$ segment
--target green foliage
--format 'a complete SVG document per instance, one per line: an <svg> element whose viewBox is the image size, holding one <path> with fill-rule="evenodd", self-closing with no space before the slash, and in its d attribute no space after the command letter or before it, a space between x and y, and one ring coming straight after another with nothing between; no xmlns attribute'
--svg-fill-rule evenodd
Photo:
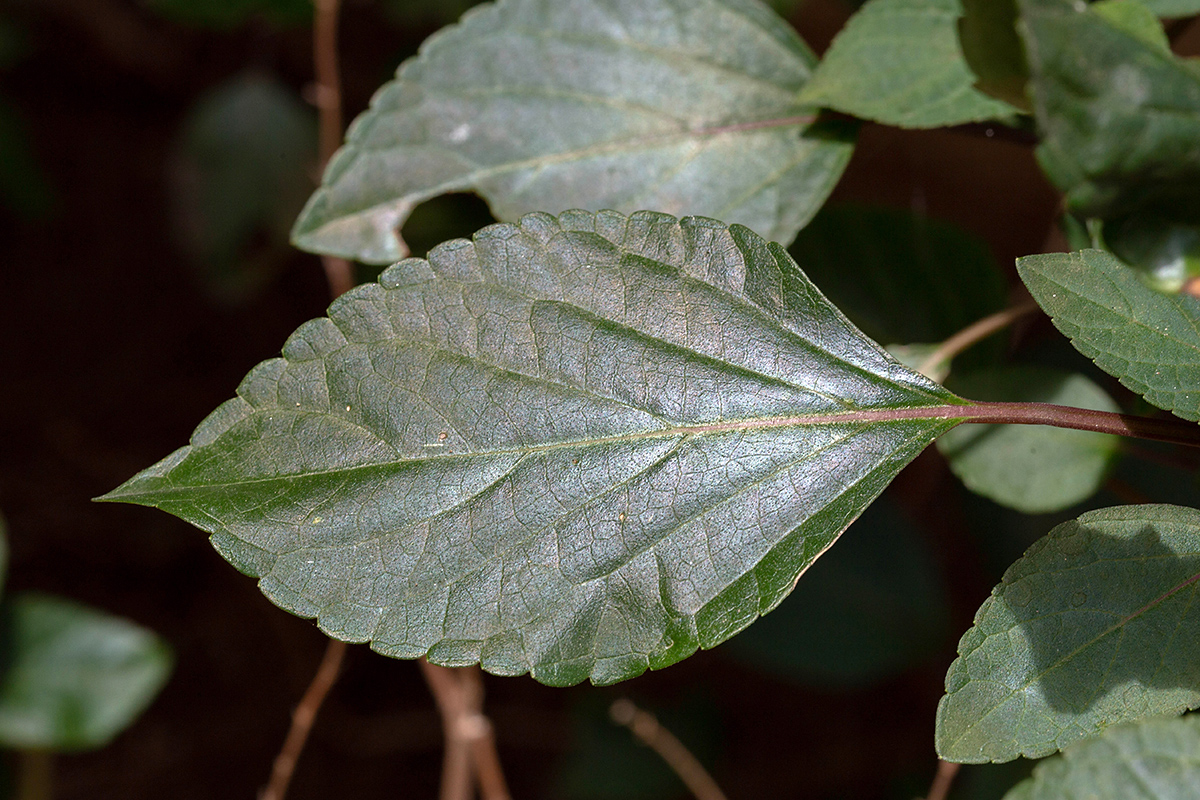
<svg viewBox="0 0 1200 800"><path fill-rule="evenodd" d="M947 693L938 708L937 745L941 757L960 762L1007 761L1019 756L1040 757L1118 724L1152 715L1179 712L1200 705L1200 615L1195 604L1200 567L1200 511L1176 506L1142 505L1099 509L1055 528L1011 567L978 612L973 627L961 638L959 655L946 676Z"/></svg>
<svg viewBox="0 0 1200 800"><path fill-rule="evenodd" d="M957 21L961 13L960 0L869 0L836 38L800 95L800 100L887 124L916 128L928 128L1011 116L1017 109L974 88L975 76L969 68L958 40Z"/></svg>
<svg viewBox="0 0 1200 800"><path fill-rule="evenodd" d="M687 3L639 0L599 4L589 0L504 0L477 8L427 42L376 95L370 109L351 126L346 145L330 163L322 185L296 224L293 241L302 248L385 264L409 254L396 232L418 202L448 192L473 190L486 199L499 219L514 220L526 212L613 209L626 213L648 208L677 215L703 214L746 225L768 238L787 242L820 207L851 155L852 128L818 122L795 97L810 75L815 58L793 31L758 0L699 0Z"/></svg>
<svg viewBox="0 0 1200 800"><path fill-rule="evenodd" d="M1200 0L1139 0L1141 4L1145 6L1160 17L1186 17L1200 13Z"/></svg>
<svg viewBox="0 0 1200 800"><path fill-rule="evenodd" d="M1090 497L1101 487L1119 450L1120 440L1110 434L1024 425L972 426L951 430L936 443L952 469L968 488L1001 504L1030 514L1063 510ZM954 375L949 384L957 393L980 400L1041 402L1112 412L1119 411L1117 404L1101 389L1083 375L1025 365L997 367Z"/></svg>
<svg viewBox="0 0 1200 800"><path fill-rule="evenodd" d="M289 253L288 232L312 187L307 172L317 162L315 118L294 92L265 74L247 73L231 79L201 99L192 110L175 144L172 179L174 223L178 241L200 273L203 287L220 300L237 301L253 293L271 279Z"/></svg>
<svg viewBox="0 0 1200 800"><path fill-rule="evenodd" d="M1148 401L1189 420L1200 420L1200 328L1196 325L1200 312L1200 301L1187 295L1164 295L1139 280L1135 272L1104 251L1088 250L1071 254L1053 253L1018 259L1018 272L1037 301L1077 348L1130 389L1145 397Z"/></svg>
<svg viewBox="0 0 1200 800"><path fill-rule="evenodd" d="M5 603L0 634L5 660L0 677L0 745L14 748L48 750L79 750L100 747L129 725L145 708L166 682L172 660L168 647L151 632L124 620L60 598L34 594L20 594Z"/></svg>
<svg viewBox="0 0 1200 800"><path fill-rule="evenodd" d="M103 498L162 507L210 532L215 546L278 604L348 641L369 641L379 652L455 666L478 661L498 675L527 672L547 684L613 683L720 643L778 604L801 573L881 491L901 467L956 420L890 418L884 411L958 404L958 398L891 359L827 303L783 250L741 227L661 215L572 212L561 217L530 215L519 226L501 225L393 266L379 280L336 301L328 317L303 325L284 346L284 358L262 363L194 433L190 444Z"/></svg>
<svg viewBox="0 0 1200 800"><path fill-rule="evenodd" d="M1068 748L1062 755L1045 761L1036 768L1033 777L1021 783L1005 796L1004 800L1059 800L1063 798L1094 798L1111 797L1126 800L1187 800L1194 797L1200 781L1200 716L1189 716L1181 719L1152 720L1140 725L1128 725L1109 730L1097 738Z"/></svg>

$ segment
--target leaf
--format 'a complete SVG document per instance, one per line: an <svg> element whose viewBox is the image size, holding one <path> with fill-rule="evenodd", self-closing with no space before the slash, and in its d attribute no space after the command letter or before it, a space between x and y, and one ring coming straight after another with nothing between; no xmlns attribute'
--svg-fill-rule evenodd
<svg viewBox="0 0 1200 800"><path fill-rule="evenodd" d="M946 693L938 707L936 742L941 758L958 762L1007 761L1019 756L1038 758L1119 723L1157 714L1176 713L1200 705L1200 606L1195 602L1200 571L1200 511L1166 504L1102 508L1056 527L1013 564L976 615L974 626L961 638L959 655L946 676Z"/></svg>
<svg viewBox="0 0 1200 800"><path fill-rule="evenodd" d="M1005 795L1005 800L1059 800L1063 798L1087 798L1121 800L1189 800L1195 797L1200 780L1200 717L1190 716L1178 719L1157 719L1110 729L1097 738L1068 748L1063 754L1040 763L1032 776Z"/></svg>
<svg viewBox="0 0 1200 800"><path fill-rule="evenodd" d="M289 256L288 233L312 186L307 171L317 161L316 119L293 91L268 75L252 72L233 77L202 98L192 109L175 143L170 187L175 238L201 273L204 287L217 298L230 302L243 301L267 284Z"/></svg>
<svg viewBox="0 0 1200 800"><path fill-rule="evenodd" d="M958 20L958 34L963 54L969 68L976 77L975 87L986 94L1006 102L1025 113L1031 113L1026 87L1029 75L1022 43L1016 29L1017 14L1016 0L961 0L964 15Z"/></svg>
<svg viewBox="0 0 1200 800"><path fill-rule="evenodd" d="M545 684L612 683L716 645L780 603L799 575L927 443L956 423L953 394L896 363L829 305L782 249L740 226L661 215L571 212L557 218L539 213L436 248L426 261L410 258L334 303L327 318L306 323L284 345L284 357L261 363L193 435L191 443L103 498L156 506L211 532L214 546L281 607L310 618L334 638L370 643L380 653L455 666L475 663L496 674L531 673Z"/></svg>
<svg viewBox="0 0 1200 800"><path fill-rule="evenodd" d="M1073 4L1070 0L1020 0L1023 33L1030 69L1035 113L1043 138L1036 155L1051 181L1067 193L1068 207L1077 214L1111 220L1149 208L1176 215L1185 206L1192 222L1200 222L1200 151L1194 144L1200 137L1200 69L1161 46L1161 41L1149 42L1144 19L1138 23L1136 14L1105 12Z"/></svg>
<svg viewBox="0 0 1200 800"><path fill-rule="evenodd" d="M1169 39L1155 14L1139 0L1095 0L1088 9L1100 16L1114 27L1165 53L1171 52Z"/></svg>
<svg viewBox="0 0 1200 800"><path fill-rule="evenodd" d="M729 641L729 652L751 667L825 689L869 686L919 664L948 642L950 630L945 586L928 546L886 495L868 508L832 549L809 570L793 592L771 615Z"/></svg>
<svg viewBox="0 0 1200 800"><path fill-rule="evenodd" d="M940 342L968 325L1005 307L1008 298L1005 283L986 242L949 223L893 209L827 205L799 235L789 251L824 294L870 337L886 345Z"/></svg>
<svg viewBox="0 0 1200 800"><path fill-rule="evenodd" d="M77 750L100 747L129 725L155 697L169 675L172 659L168 646L152 632L123 619L56 597L27 593L7 601L4 615L3 638L4 669L0 674L0 746L24 749Z"/></svg>
<svg viewBox="0 0 1200 800"><path fill-rule="evenodd" d="M971 425L951 430L936 442L951 469L969 489L1000 504L1031 514L1061 510L1087 499L1099 490L1115 462L1121 446L1120 438L1109 434L1030 425ZM1085 376L1043 367L1023 365L989 368L956 375L949 385L955 392L983 401L1040 402L1118 413L1119 407L1104 391Z"/></svg>
<svg viewBox="0 0 1200 800"><path fill-rule="evenodd" d="M487 199L497 219L512 220L533 210L613 209L626 213L648 208L674 214L706 214L748 226L771 239L790 241L826 198L847 163L853 135L844 123L813 124L813 110L797 104L796 94L809 78L815 58L791 28L756 0L612 0L503 0L477 8L426 42L419 56L406 62L354 124L293 231L293 242L303 249L349 257L370 263L390 263L409 253L396 232L417 203L443 193L472 190Z"/></svg>
<svg viewBox="0 0 1200 800"><path fill-rule="evenodd" d="M1018 259L1017 271L1040 306L1050 315L1056 327L1071 340L1075 347L1121 383L1153 404L1192 421L1200 420L1200 304L1188 295L1165 295L1141 283L1134 272L1108 253L1094 249L1077 252L1036 255Z"/></svg>
<svg viewBox="0 0 1200 800"><path fill-rule="evenodd" d="M1140 0L1142 4L1146 6L1159 17L1185 17L1200 14L1200 0Z"/></svg>
<svg viewBox="0 0 1200 800"><path fill-rule="evenodd" d="M975 77L966 63L959 41L956 23L962 12L960 0L870 0L853 16L832 43L800 97L803 102L818 105L886 124L912 128L929 128L1011 116L1018 110L973 88Z"/></svg>

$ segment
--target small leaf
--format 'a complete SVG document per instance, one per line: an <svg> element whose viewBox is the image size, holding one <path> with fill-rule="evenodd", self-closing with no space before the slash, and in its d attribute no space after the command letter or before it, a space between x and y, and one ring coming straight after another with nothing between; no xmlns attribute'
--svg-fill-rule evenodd
<svg viewBox="0 0 1200 800"><path fill-rule="evenodd" d="M539 213L436 248L427 260L408 259L335 302L328 317L305 324L286 342L283 358L261 363L193 435L191 443L104 497L163 508L211 533L214 545L281 607L317 620L326 633L398 657L422 657L447 665L481 664L496 674L531 673L546 684L613 683L720 643L781 602L801 574L912 457L953 424L955 396L897 363L844 320L781 249L742 227L662 215L571 212L557 218Z"/></svg>
<svg viewBox="0 0 1200 800"><path fill-rule="evenodd" d="M824 207L797 237L789 252L804 268L811 281L868 336L886 345L939 342L979 319L1003 309L1007 301L1006 284L986 242L949 223L893 209L838 205Z"/></svg>
<svg viewBox="0 0 1200 800"><path fill-rule="evenodd" d="M0 746L24 749L76 750L100 747L133 722L156 695L167 679L172 659L167 645L151 632L127 621L60 598L24 593L8 601L4 614L5 626L0 630L4 667L0 674Z"/></svg>
<svg viewBox="0 0 1200 800"><path fill-rule="evenodd" d="M808 571L793 593L770 615L730 641L727 646L730 653L752 667L819 687L849 688L867 686L912 668L949 642L949 615L944 583L929 548L887 495L868 508L832 549Z"/></svg>
<svg viewBox="0 0 1200 800"><path fill-rule="evenodd" d="M1149 34L1146 17L1128 13L1134 6L1102 6L1100 12L1069 0L1020 0L1022 26L1030 70L1035 113L1043 138L1036 155L1052 182L1067 193L1068 208L1081 216L1115 219L1148 207L1174 213L1186 206L1194 216L1200 209L1200 149L1194 146L1200 135L1200 68L1163 47L1160 36Z"/></svg>
<svg viewBox="0 0 1200 800"><path fill-rule="evenodd" d="M936 443L952 470L968 488L1003 505L1031 514L1063 510L1092 496L1100 488L1111 469L1121 446L1119 437L1101 433L1028 425L971 425L951 430ZM955 375L949 385L954 391L981 401L1040 402L1111 412L1120 411L1114 400L1085 376L1052 369L1025 365L989 368Z"/></svg>
<svg viewBox="0 0 1200 800"><path fill-rule="evenodd" d="M1187 295L1164 295L1141 282L1134 272L1108 253L1096 249L1070 253L1051 253L1018 259L1017 271L1036 300L1080 352L1153 404L1190 420L1200 420L1200 301Z"/></svg>
<svg viewBox="0 0 1200 800"><path fill-rule="evenodd" d="M815 58L791 28L757 0L618 0L599 4L591 0L504 0L475 9L428 41L375 96L370 109L351 126L345 146L328 166L322 185L294 227L293 240L300 248L376 263L390 263L409 253L396 232L417 203L446 192L475 191L489 202L497 219L513 220L532 210L613 209L627 213L648 208L674 214L704 214L743 224L772 239L790 241L824 201L846 165L852 148L852 133L845 124L814 124L813 109L799 105L795 97L810 75Z"/></svg>
<svg viewBox="0 0 1200 800"><path fill-rule="evenodd" d="M870 0L854 15L832 43L800 97L803 102L826 107L882 123L913 128L929 128L1011 116L1018 110L973 88L976 79L967 64L959 42L957 22L962 12L960 0Z"/></svg>
<svg viewBox="0 0 1200 800"><path fill-rule="evenodd" d="M316 119L295 92L267 75L248 73L231 78L204 97L193 107L173 147L173 168L170 186L176 239L201 274L204 287L217 298L230 302L243 300L265 285L276 273L290 253L288 233L312 186L307 172L317 161Z"/></svg>
<svg viewBox="0 0 1200 800"><path fill-rule="evenodd" d="M1193 800L1200 785L1200 716L1188 716L1180 719L1155 719L1108 730L1098 737L1066 749L1062 754L1038 764L1032 776L1005 795L1004 800L1061 800L1065 798L1085 798L1097 800Z"/></svg>
<svg viewBox="0 0 1200 800"><path fill-rule="evenodd" d="M1143 505L1095 510L1056 527L1012 566L976 615L974 626L961 638L959 652L946 677L947 693L938 707L936 742L939 754L947 760L968 763L1041 757L1119 723L1157 714L1178 713L1200 704L1200 604L1196 604L1200 565L1200 511L1177 506Z"/></svg>

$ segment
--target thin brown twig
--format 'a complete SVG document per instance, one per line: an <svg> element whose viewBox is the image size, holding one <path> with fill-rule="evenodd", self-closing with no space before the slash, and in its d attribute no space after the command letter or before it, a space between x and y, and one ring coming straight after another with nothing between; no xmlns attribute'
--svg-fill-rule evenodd
<svg viewBox="0 0 1200 800"><path fill-rule="evenodd" d="M966 349L990 335L1008 326L1021 317L1039 310L1039 306L1031 297L1024 301L975 322L945 340L918 366L918 371L926 375L940 364L951 359Z"/></svg>
<svg viewBox="0 0 1200 800"><path fill-rule="evenodd" d="M483 712L483 683L478 667L453 669L434 665L423 658L418 661L442 718L445 744L445 752L439 800L470 800L472 793L472 778L478 785L482 800L511 800L496 749L492 725Z"/></svg>
<svg viewBox="0 0 1200 800"><path fill-rule="evenodd" d="M330 639L317 672L293 714L292 724L282 747L274 762L269 782L258 800L283 800L295 770L300 755L305 745L317 714L326 696L336 681L347 647L346 642Z"/></svg>
<svg viewBox="0 0 1200 800"><path fill-rule="evenodd" d="M960 764L939 759L937 770L926 800L945 800L948 794L954 779L960 768Z"/></svg>
<svg viewBox="0 0 1200 800"><path fill-rule="evenodd" d="M697 800L726 800L723 791L695 757L679 740L658 722L654 715L640 709L629 699L619 699L610 706L610 715L615 722L629 728L636 737L657 753L675 773Z"/></svg>
<svg viewBox="0 0 1200 800"><path fill-rule="evenodd" d="M314 59L316 83L315 101L319 115L319 149L322 169L339 146L342 138L342 102L339 72L338 41L339 0L314 0ZM354 287L353 268L348 260L332 256L322 256L322 263L332 297L337 297Z"/></svg>

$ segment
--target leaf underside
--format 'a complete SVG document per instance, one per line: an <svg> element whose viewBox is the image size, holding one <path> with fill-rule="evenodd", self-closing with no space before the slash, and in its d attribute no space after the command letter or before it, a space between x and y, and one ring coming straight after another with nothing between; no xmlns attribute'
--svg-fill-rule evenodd
<svg viewBox="0 0 1200 800"><path fill-rule="evenodd" d="M1196 603L1200 564L1200 511L1166 504L1103 508L1056 527L1013 564L976 615L974 626L961 638L959 654L946 676L947 693L939 705L936 736L938 752L946 760L967 763L1041 757L1120 723L1158 714L1179 713L1200 704L1200 615Z"/></svg>
<svg viewBox="0 0 1200 800"><path fill-rule="evenodd" d="M769 238L788 243L822 204L849 160L854 133L845 125L814 124L814 108L799 105L795 96L809 78L816 59L791 28L758 0L613 0L504 0L478 7L428 41L375 96L370 109L356 120L292 233L298 247L375 263L390 263L409 254L397 231L418 203L446 192L475 191L488 201L496 218L509 221L534 210L613 209L627 213L649 208L677 215L702 214L746 225Z"/></svg>
<svg viewBox="0 0 1200 800"><path fill-rule="evenodd" d="M1071 340L1075 347L1121 383L1153 404L1192 421L1200 420L1200 301L1185 294L1166 295L1144 284L1133 270L1105 251L1085 250L1080 252L1043 254L1018 259L1017 271L1039 305L1050 315L1056 327Z"/></svg>
<svg viewBox="0 0 1200 800"><path fill-rule="evenodd" d="M613 683L720 643L781 602L801 573L878 494L899 470L956 419L868 419L858 411L935 407L964 402L893 360L830 305L781 248L741 227L651 213L571 212L557 218L538 213L438 247L427 260L407 259L332 304L329 317L307 322L286 342L282 357L261 363L193 435L191 443L103 498L160 507L211 533L214 546L282 608L317 620L324 632L389 654L456 666L478 662L497 675L529 672L546 684Z"/></svg>

